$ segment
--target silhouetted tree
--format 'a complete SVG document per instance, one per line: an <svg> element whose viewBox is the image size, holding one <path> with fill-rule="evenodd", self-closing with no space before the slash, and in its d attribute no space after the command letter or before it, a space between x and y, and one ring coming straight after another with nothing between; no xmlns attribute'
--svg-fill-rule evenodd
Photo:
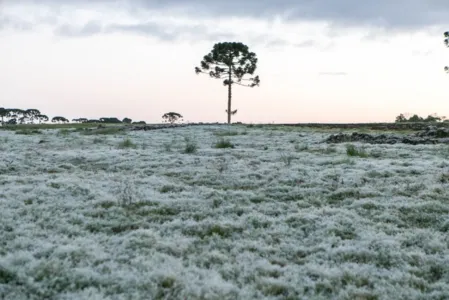
<svg viewBox="0 0 449 300"><path fill-rule="evenodd" d="M54 123L59 123L59 122L63 123L67 123L70 121L64 117L60 116L56 116L52 118L51 122Z"/></svg>
<svg viewBox="0 0 449 300"><path fill-rule="evenodd" d="M125 117L122 121L123 123L130 124L132 123L132 119Z"/></svg>
<svg viewBox="0 0 449 300"><path fill-rule="evenodd" d="M182 120L183 116L181 114L174 112L167 112L169 113L165 113L162 117L165 123L166 122L170 122L168 123L172 124L178 121L178 120Z"/></svg>
<svg viewBox="0 0 449 300"><path fill-rule="evenodd" d="M441 121L444 117L440 117L435 114L431 114L433 115L429 115L422 121L427 122L437 122Z"/></svg>
<svg viewBox="0 0 449 300"><path fill-rule="evenodd" d="M415 114L407 120L410 122L422 122L423 120L423 118L418 116L419 115Z"/></svg>
<svg viewBox="0 0 449 300"><path fill-rule="evenodd" d="M400 115L396 117L395 122L407 122L407 118L404 116L405 115L401 113Z"/></svg>
<svg viewBox="0 0 449 300"><path fill-rule="evenodd" d="M118 118L112 117L102 117L104 118L100 118L100 122L105 123L122 123Z"/></svg>
<svg viewBox="0 0 449 300"><path fill-rule="evenodd" d="M235 84L250 87L258 86L260 82L259 76L247 78L243 78L246 74L253 75L256 69L258 60L254 52L250 52L247 46L241 43L234 42L215 43L211 52L205 56L201 62L201 67L195 67L196 74L202 73L209 74L210 77L217 79L224 79L223 84L228 87L228 95L227 118L228 124L231 123L231 115L238 110L232 111L231 109L232 89L232 85Z"/></svg>
<svg viewBox="0 0 449 300"><path fill-rule="evenodd" d="M72 119L72 122L77 123L84 123L89 119L85 118L75 118L77 119Z"/></svg>
<svg viewBox="0 0 449 300"><path fill-rule="evenodd" d="M146 123L145 121L138 121L136 122L132 122L132 124L143 125L147 124Z"/></svg>

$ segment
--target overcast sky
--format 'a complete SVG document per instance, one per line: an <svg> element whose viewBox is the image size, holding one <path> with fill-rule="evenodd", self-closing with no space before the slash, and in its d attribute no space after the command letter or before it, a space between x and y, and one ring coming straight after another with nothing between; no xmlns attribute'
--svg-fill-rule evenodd
<svg viewBox="0 0 449 300"><path fill-rule="evenodd" d="M260 87L250 88L234 86L232 108L239 111L232 121L251 122L372 122L392 121L399 113L416 113L423 116L434 113L449 116L449 99L445 87L449 86L449 75L442 70L449 62L449 49L443 44L443 32L449 29L449 0L230 0L226 1L202 0L0 0L0 106L11 108L36 108L50 116L60 115L70 118L128 117L149 122L160 122L163 113L173 111L183 114L186 121L226 122L227 91L222 82L204 75L196 75L194 69L217 42L235 41L245 43L257 56L259 61L256 73L261 79Z"/></svg>

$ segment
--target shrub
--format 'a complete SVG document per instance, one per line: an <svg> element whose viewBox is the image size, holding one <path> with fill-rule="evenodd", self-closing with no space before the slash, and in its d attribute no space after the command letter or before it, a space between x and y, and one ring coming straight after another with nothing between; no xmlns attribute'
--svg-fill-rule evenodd
<svg viewBox="0 0 449 300"><path fill-rule="evenodd" d="M119 143L119 148L123 149L126 148L136 148L137 146L128 138L126 138L126 139Z"/></svg>
<svg viewBox="0 0 449 300"><path fill-rule="evenodd" d="M246 135L247 135L247 131L241 131L243 132L235 131L228 130L226 131L219 131L212 133L216 136L220 137L229 136Z"/></svg>
<svg viewBox="0 0 449 300"><path fill-rule="evenodd" d="M198 149L198 147L195 141L192 141L190 138L186 137L185 136L185 140L186 144L184 149L184 153L190 154L195 153L196 153Z"/></svg>
<svg viewBox="0 0 449 300"><path fill-rule="evenodd" d="M215 145L215 148L234 148L234 146L231 142L230 140L226 139L222 139L224 138L220 139Z"/></svg>
<svg viewBox="0 0 449 300"><path fill-rule="evenodd" d="M347 146L346 144L346 152L348 156L369 157L367 153L363 148L357 147L356 146L352 144L348 144Z"/></svg>

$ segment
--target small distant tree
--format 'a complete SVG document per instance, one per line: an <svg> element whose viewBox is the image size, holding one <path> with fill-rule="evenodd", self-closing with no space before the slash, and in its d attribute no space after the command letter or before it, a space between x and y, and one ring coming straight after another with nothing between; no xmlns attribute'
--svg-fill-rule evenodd
<svg viewBox="0 0 449 300"><path fill-rule="evenodd" d="M102 117L104 118L100 118L100 122L105 123L111 124L116 123L121 123L123 122L118 119L119 118L113 117Z"/></svg>
<svg viewBox="0 0 449 300"><path fill-rule="evenodd" d="M56 116L52 118L51 122L54 123L67 123L70 121L64 117L60 116Z"/></svg>
<svg viewBox="0 0 449 300"><path fill-rule="evenodd" d="M138 121L136 122L132 122L132 124L140 125L144 125L147 123L144 121Z"/></svg>
<svg viewBox="0 0 449 300"><path fill-rule="evenodd" d="M409 121L407 122L423 122L423 118L418 116L419 115L415 114L407 120Z"/></svg>
<svg viewBox="0 0 449 300"><path fill-rule="evenodd" d="M405 115L401 113L398 117L397 115L395 122L407 122L407 118L404 116Z"/></svg>
<svg viewBox="0 0 449 300"><path fill-rule="evenodd" d="M443 120L445 118L443 117L438 116L435 114L431 114L433 115L429 115L422 121L427 122L438 122Z"/></svg>
<svg viewBox="0 0 449 300"><path fill-rule="evenodd" d="M84 123L88 121L88 119L86 118L76 118L78 119L73 119L72 122L79 123Z"/></svg>
<svg viewBox="0 0 449 300"><path fill-rule="evenodd" d="M164 121L165 122L170 122L168 123L173 124L179 120L183 121L182 120L183 116L181 114L174 112L168 112L163 115L162 118Z"/></svg>
<svg viewBox="0 0 449 300"><path fill-rule="evenodd" d="M205 56L201 62L201 67L195 67L196 74L204 73L215 79L223 79L223 85L228 87L227 122L231 124L231 115L235 114L237 110L231 110L232 90L232 85L235 84L243 86L252 87L259 86L260 82L259 76L244 78L245 75L254 75L257 65L258 60L255 53L249 51L248 46L238 42L225 42L215 44L211 52Z"/></svg>
<svg viewBox="0 0 449 300"><path fill-rule="evenodd" d="M123 123L130 124L132 123L132 119L125 117L122 121Z"/></svg>

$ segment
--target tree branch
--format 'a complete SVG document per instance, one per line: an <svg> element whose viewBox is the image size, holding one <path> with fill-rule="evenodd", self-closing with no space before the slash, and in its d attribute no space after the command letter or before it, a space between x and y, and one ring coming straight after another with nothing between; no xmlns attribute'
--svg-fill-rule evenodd
<svg viewBox="0 0 449 300"><path fill-rule="evenodd" d="M235 84L246 87L251 87L251 85L249 84L243 84L239 82L233 82L233 84Z"/></svg>

